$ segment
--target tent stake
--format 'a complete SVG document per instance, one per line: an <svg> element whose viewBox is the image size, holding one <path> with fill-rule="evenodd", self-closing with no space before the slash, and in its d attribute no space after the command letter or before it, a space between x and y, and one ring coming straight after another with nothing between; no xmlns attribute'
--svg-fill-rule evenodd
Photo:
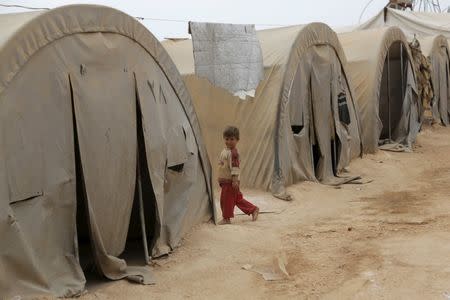
<svg viewBox="0 0 450 300"><path fill-rule="evenodd" d="M139 209L141 224L144 248L145 258L147 264L150 264L151 260L149 253L147 240L145 223L144 208L142 193L141 174L140 170L139 149L137 152L137 175L138 191L139 205Z"/></svg>

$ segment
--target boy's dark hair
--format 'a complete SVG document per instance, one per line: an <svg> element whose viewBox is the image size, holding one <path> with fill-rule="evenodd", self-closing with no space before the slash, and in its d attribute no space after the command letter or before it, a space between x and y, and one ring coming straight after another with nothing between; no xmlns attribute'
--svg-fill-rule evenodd
<svg viewBox="0 0 450 300"><path fill-rule="evenodd" d="M239 129L237 127L231 126L227 126L223 132L223 137L226 138L233 138L234 136L238 141L240 136L239 132Z"/></svg>

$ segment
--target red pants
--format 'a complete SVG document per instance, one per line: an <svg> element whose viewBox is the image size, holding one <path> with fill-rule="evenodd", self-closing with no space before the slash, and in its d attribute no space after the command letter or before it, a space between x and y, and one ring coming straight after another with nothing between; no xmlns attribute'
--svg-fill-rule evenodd
<svg viewBox="0 0 450 300"><path fill-rule="evenodd" d="M233 188L231 183L220 183L221 189L222 187L220 200L223 218L225 219L229 219L234 217L234 207L236 206L244 213L248 215L252 214L256 208L256 206L244 199L242 194L239 189Z"/></svg>

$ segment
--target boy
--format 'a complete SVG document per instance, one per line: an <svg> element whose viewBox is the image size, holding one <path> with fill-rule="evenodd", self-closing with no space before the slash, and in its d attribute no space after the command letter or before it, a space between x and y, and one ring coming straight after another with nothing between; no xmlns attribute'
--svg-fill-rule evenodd
<svg viewBox="0 0 450 300"><path fill-rule="evenodd" d="M223 218L219 225L231 224L231 220L234 216L234 207L236 206L243 212L248 215L252 215L252 220L256 222L259 212L259 208L244 199L239 187L240 170L239 167L240 163L238 151L236 147L239 140L239 129L230 125L223 131L223 137L226 147L220 154L219 162L218 179L221 189L221 196L220 200Z"/></svg>

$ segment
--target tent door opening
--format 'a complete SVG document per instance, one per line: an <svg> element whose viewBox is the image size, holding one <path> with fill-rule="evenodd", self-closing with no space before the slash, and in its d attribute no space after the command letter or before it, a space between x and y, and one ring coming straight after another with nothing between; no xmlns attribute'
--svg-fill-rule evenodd
<svg viewBox="0 0 450 300"><path fill-rule="evenodd" d="M400 42L395 42L389 49L384 65L380 91L379 112L379 117L382 124L382 128L379 140L391 142L396 140L395 132L402 117L403 102L404 102L406 90L406 82L408 67L408 62L407 53L402 43Z"/></svg>
<svg viewBox="0 0 450 300"><path fill-rule="evenodd" d="M316 129L314 125L311 129L314 133L314 135L311 140L311 150L312 160L314 171L316 178L321 179L319 170L321 164L325 164L325 158L321 149L320 144L317 138L319 133ZM341 143L337 134L336 130L333 125L333 128L330 128L331 132L334 132L333 136L329 140L330 152L332 173L336 176L338 172L338 168L341 149ZM315 117L312 113L312 119L314 120ZM312 123L310 124L314 124L314 121Z"/></svg>
<svg viewBox="0 0 450 300"><path fill-rule="evenodd" d="M156 242L158 229L157 218L157 212L156 199L149 173L142 120L142 114L138 95L136 95L137 149L137 157L136 176L135 193L126 246L124 252L121 257L125 259L131 264L137 264L150 263L151 257L151 252Z"/></svg>
<svg viewBox="0 0 450 300"><path fill-rule="evenodd" d="M336 129L335 110L335 97L333 93L334 79L333 61L335 54L329 46L320 46L313 49L314 58L311 67L311 73L309 86L310 94L310 112L311 120L310 124L312 127L310 130L311 134L312 160L316 179L323 183L333 182L338 170L340 149L341 145Z"/></svg>
<svg viewBox="0 0 450 300"><path fill-rule="evenodd" d="M83 171L81 159L75 110L72 84L69 77L70 90L71 96L73 129L75 162L76 182L76 199L77 203L76 210L76 229L77 235L78 257L80 265L85 275L96 273L97 268L94 256L93 245L90 232L89 216L87 204L86 188L85 188Z"/></svg>

